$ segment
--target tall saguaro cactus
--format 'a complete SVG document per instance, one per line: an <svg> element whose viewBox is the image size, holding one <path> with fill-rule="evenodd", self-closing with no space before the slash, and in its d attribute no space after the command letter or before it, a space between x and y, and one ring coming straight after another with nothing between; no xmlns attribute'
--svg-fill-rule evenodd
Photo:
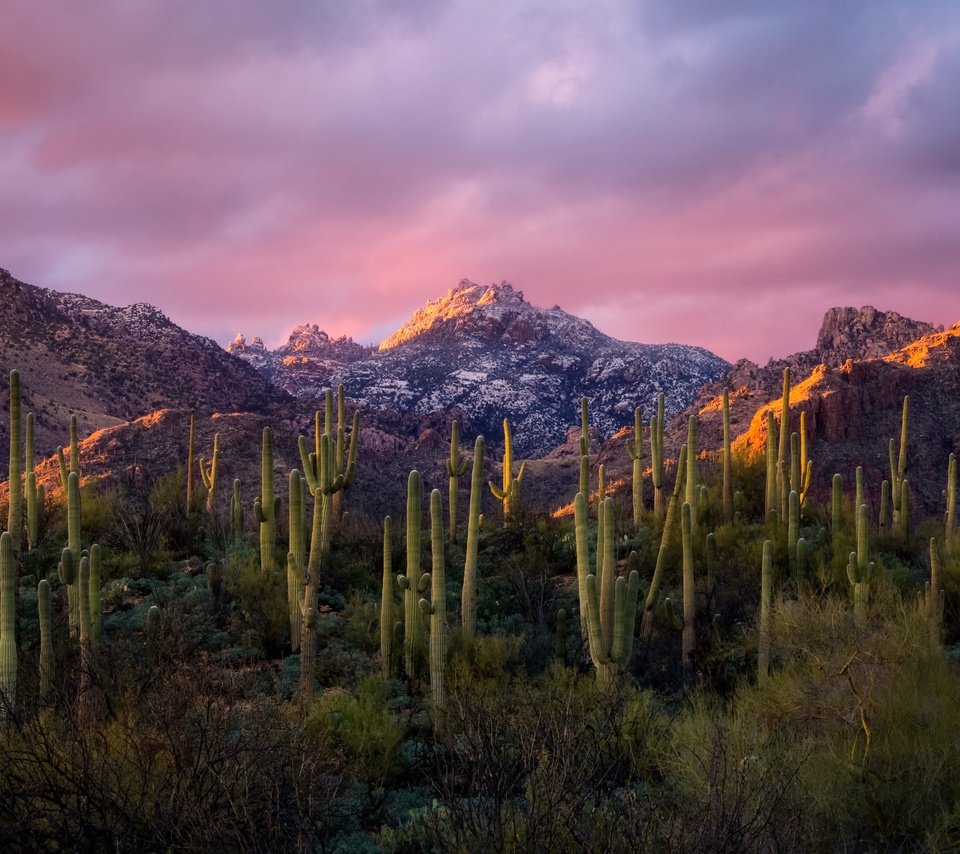
<svg viewBox="0 0 960 854"><path fill-rule="evenodd" d="M696 616L692 538L693 531L692 518L692 509L688 503L684 503L681 510L683 619L682 642L682 663L684 679L688 684L692 681L694 674L693 656L696 648L696 637L695 620Z"/></svg>
<svg viewBox="0 0 960 854"><path fill-rule="evenodd" d="M901 421L901 427L899 447L899 456L895 455L895 441L891 438L888 445L888 450L893 510L893 529L902 530L901 516L903 489L902 484L906 477L907 465L908 426L909 414L909 394L903 398Z"/></svg>
<svg viewBox="0 0 960 854"><path fill-rule="evenodd" d="M192 513L193 507L193 467L195 450L196 428L196 418L195 413L191 413L189 424L188 450L186 472L186 512L188 516Z"/></svg>
<svg viewBox="0 0 960 854"><path fill-rule="evenodd" d="M28 549L32 550L37 546L39 534L39 510L43 503L43 488L37 486L36 473L35 442L34 438L35 418L33 413L28 413L26 420L25 449L26 494L27 539Z"/></svg>
<svg viewBox="0 0 960 854"><path fill-rule="evenodd" d="M77 415L72 415L70 420L69 435L69 466L65 458L63 448L58 446L57 453L61 487L66 493L68 486L68 474L73 473L79 474L79 455L78 424Z"/></svg>
<svg viewBox="0 0 960 854"><path fill-rule="evenodd" d="M208 464L204 458L199 459L199 468L203 484L206 490L206 510L208 514L212 514L215 508L216 492L218 479L219 459L219 444L220 436L219 432L214 435L212 455Z"/></svg>
<svg viewBox="0 0 960 854"><path fill-rule="evenodd" d="M777 455L778 472L781 471L784 463L789 463L788 457L790 430L790 395L791 373L789 367L785 367L783 374L783 387L781 403L781 412L779 428L778 457ZM778 493L786 494L782 476L778 483Z"/></svg>
<svg viewBox="0 0 960 854"><path fill-rule="evenodd" d="M287 559L287 588L291 643L291 649L296 652L300 646L301 610L303 600L304 576L307 564L304 497L305 489L304 482L297 470L292 469L289 476L289 547Z"/></svg>
<svg viewBox="0 0 960 854"><path fill-rule="evenodd" d="M483 490L485 442L483 436L478 436L475 443L472 472L464 571L461 604L462 633L465 639L469 641L475 636L476 626L476 598L478 545L481 501Z"/></svg>
<svg viewBox="0 0 960 854"><path fill-rule="evenodd" d="M333 470L332 475L334 479L342 478L342 487L333 494L332 512L334 524L339 525L343 517L343 506L344 492L354 483L360 424L360 414L358 409L354 411L349 441L346 436L345 397L344 385L340 384L336 391L336 426L333 425L333 389L327 389L325 395L325 420L324 433L330 438Z"/></svg>
<svg viewBox="0 0 960 854"><path fill-rule="evenodd" d="M778 466L776 456L777 450L774 441L775 419L772 409L768 409L766 421L766 452L765 459L766 463L765 504L764 510L766 519L770 519L778 510L778 487L777 476Z"/></svg>
<svg viewBox="0 0 960 854"><path fill-rule="evenodd" d="M725 388L722 395L723 442L722 477L722 499L724 519L725 523L732 524L734 514L732 476L732 462L730 416L729 390Z"/></svg>
<svg viewBox="0 0 960 854"><path fill-rule="evenodd" d="M422 519L421 502L421 479L418 470L412 470L408 476L406 534L406 573L397 577L398 584L404 592L404 655L405 667L408 678L415 679L419 676L422 642L424 629L423 614L419 607L419 595L426 591L421 565L421 523Z"/></svg>
<svg viewBox="0 0 960 854"><path fill-rule="evenodd" d="M17 556L21 551L23 520L22 440L21 391L19 373L15 370L11 370L9 380L10 411L9 474L9 498L7 530L11 535L13 552Z"/></svg>
<svg viewBox="0 0 960 854"><path fill-rule="evenodd" d="M585 396L581 398L581 435L579 441L580 460L579 481L579 491L589 496L589 429L588 406L588 400Z"/></svg>
<svg viewBox="0 0 960 854"><path fill-rule="evenodd" d="M393 651L392 646L394 631L394 583L392 563L393 535L392 519L389 515L384 518L382 587L380 617L381 653L381 673L386 680L392 676Z"/></svg>
<svg viewBox="0 0 960 854"><path fill-rule="evenodd" d="M526 467L526 461L522 462L515 478L512 471L513 465L512 434L509 422L505 417L503 422L504 438L505 443L503 461L502 488L498 488L495 484L489 481L489 487L495 498L502 502L504 522L509 522L520 509L520 489Z"/></svg>
<svg viewBox="0 0 960 854"><path fill-rule="evenodd" d="M459 426L458 421L454 420L451 426L450 454L446 464L446 468L449 480L448 488L449 494L449 542L455 545L457 532L457 515L459 480L466 472L468 461L465 457L462 461L459 456Z"/></svg>
<svg viewBox="0 0 960 854"><path fill-rule="evenodd" d="M761 594L758 647L758 682L763 683L768 679L771 650L771 622L773 578L772 555L772 543L769 539L763 542L761 574Z"/></svg>
<svg viewBox="0 0 960 854"><path fill-rule="evenodd" d="M14 540L10 532L0 533L0 687L5 711L14 706L17 678L17 651L15 635L16 627L15 604L16 576Z"/></svg>
<svg viewBox="0 0 960 854"><path fill-rule="evenodd" d="M241 493L241 482L239 478L235 478L233 484L233 493L231 499L231 538L234 545L238 545L242 541L244 530L244 514Z"/></svg>
<svg viewBox="0 0 960 854"><path fill-rule="evenodd" d="M955 453L950 453L948 460L948 470L946 494L945 536L947 548L953 549L957 528L956 515L957 491L957 459Z"/></svg>
<svg viewBox="0 0 960 854"><path fill-rule="evenodd" d="M264 427L262 435L261 471L261 495L254 501L254 514L259 524L261 567L264 572L272 572L275 568L274 552L276 545L276 520L279 509L279 496L275 496L272 433L269 427Z"/></svg>
<svg viewBox="0 0 960 854"><path fill-rule="evenodd" d="M697 468L696 459L697 455L696 446L697 420L695 415L691 415L688 422L687 454L686 459L687 466L685 500L690 507L691 524L691 535L696 536L697 523L698 499Z"/></svg>
<svg viewBox="0 0 960 854"><path fill-rule="evenodd" d="M663 496L664 448L663 440L665 415L664 394L660 393L657 399L657 415L651 420L650 431L651 459L651 476L653 484L654 498L654 514L659 518L663 517L665 510Z"/></svg>
<svg viewBox="0 0 960 854"><path fill-rule="evenodd" d="M441 491L434 489L431 493L430 503L432 567L430 576L431 584L431 601L421 598L418 603L419 609L430 618L429 641L429 658L431 698L435 712L441 712L445 704L445 688L444 684L446 647L446 602L442 507Z"/></svg>
<svg viewBox="0 0 960 854"><path fill-rule="evenodd" d="M632 463L632 506L634 527L638 527L640 523L642 508L643 474L642 458L643 436L641 407L636 407L634 411L634 438L626 440L626 448Z"/></svg>

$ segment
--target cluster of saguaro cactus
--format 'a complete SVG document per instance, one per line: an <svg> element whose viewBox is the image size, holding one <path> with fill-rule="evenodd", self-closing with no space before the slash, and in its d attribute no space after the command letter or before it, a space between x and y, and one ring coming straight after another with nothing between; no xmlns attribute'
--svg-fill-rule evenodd
<svg viewBox="0 0 960 854"><path fill-rule="evenodd" d="M431 588L431 600L421 598L417 604L421 612L430 617L429 634L429 663L431 698L435 711L441 711L445 703L446 611L445 572L441 491L434 489L430 496L431 548L432 562L431 573L425 574L421 584L425 586L425 579L429 576Z"/></svg>
<svg viewBox="0 0 960 854"><path fill-rule="evenodd" d="M489 482L489 488L496 499L502 502L504 523L508 522L518 513L520 506L520 488L525 473L526 465L525 461L521 463L516 478L513 474L513 456L511 427L507 418L503 420L504 440L502 487L498 488L493 482Z"/></svg>
<svg viewBox="0 0 960 854"><path fill-rule="evenodd" d="M626 442L626 448L632 463L632 510L634 527L639 527L641 519L642 509L643 474L642 457L643 434L642 427L642 415L640 406L634 409L634 435L632 440L628 438Z"/></svg>
<svg viewBox="0 0 960 854"><path fill-rule="evenodd" d="M449 480L448 488L449 496L449 540L451 544L455 544L457 535L457 515L459 480L466 472L469 461L465 457L462 461L459 456L459 426L458 421L454 420L451 425L450 454L446 464L446 468Z"/></svg>
<svg viewBox="0 0 960 854"><path fill-rule="evenodd" d="M463 637L468 641L474 637L476 629L476 581L481 507L481 501L483 490L485 444L483 436L478 436L475 443L471 480L471 485L463 581L461 599L461 616Z"/></svg>
<svg viewBox="0 0 960 854"><path fill-rule="evenodd" d="M628 580L616 575L616 565L613 499L605 499L598 524L601 529L600 551L596 573L591 572L588 559L586 498L582 492L575 497L575 532L577 548L578 589L580 593L581 610L585 617L590 654L601 683L610 684L619 672L628 666L632 653L634 632L639 590L639 575L636 570L631 571Z"/></svg>

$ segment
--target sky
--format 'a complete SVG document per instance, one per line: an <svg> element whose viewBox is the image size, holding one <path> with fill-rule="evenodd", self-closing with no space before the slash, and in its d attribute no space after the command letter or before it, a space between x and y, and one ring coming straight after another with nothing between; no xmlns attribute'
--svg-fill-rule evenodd
<svg viewBox="0 0 960 854"><path fill-rule="evenodd" d="M730 2L711 0L349 0L84 0L4 0L0 49L0 265L24 281L120 304L150 301L181 325L227 344L240 331L276 346L296 324L308 322L366 343L378 341L463 278L482 283L509 281L537 306L559 305L617 338L650 343L673 341L707 347L727 359L778 357L813 346L824 311L832 305L867 305L950 326L960 315L960 3L809 0Z"/></svg>

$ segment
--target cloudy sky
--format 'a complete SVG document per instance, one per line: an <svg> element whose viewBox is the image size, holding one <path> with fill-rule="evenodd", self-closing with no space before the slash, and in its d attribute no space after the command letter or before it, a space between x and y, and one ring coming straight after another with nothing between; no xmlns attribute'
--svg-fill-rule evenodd
<svg viewBox="0 0 960 854"><path fill-rule="evenodd" d="M646 342L679 341L761 361L811 346L826 307L870 304L939 323L960 321L960 6L957 2L636 0L400 0L202 0L4 0L0 46L0 265L25 281L117 303L152 301L180 324L226 343L240 330L277 344L296 323L315 322L329 332L375 342L464 277L483 283L508 279L536 305L559 304L616 337Z"/></svg>

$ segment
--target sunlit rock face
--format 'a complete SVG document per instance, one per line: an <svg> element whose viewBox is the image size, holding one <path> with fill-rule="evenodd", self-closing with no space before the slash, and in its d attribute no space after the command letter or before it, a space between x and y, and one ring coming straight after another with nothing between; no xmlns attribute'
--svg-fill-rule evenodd
<svg viewBox="0 0 960 854"><path fill-rule="evenodd" d="M649 345L620 341L601 333L591 324L556 307L546 309L533 306L507 282L486 286L463 280L445 295L422 308L373 352L347 339L332 341L315 327L297 327L288 344L264 357L248 344L232 351L257 367L276 384L299 397L319 396L325 388L342 383L351 399L371 407L425 416L457 408L468 416L473 432L484 433L490 442L499 443L504 416L513 423L515 450L522 455L543 455L564 441L568 426L579 423L580 397L589 398L591 427L606 437L631 420L636 405L652 413L658 392L666 394L668 413L683 410L703 384L719 377L730 365L705 349L677 344ZM309 337L310 346L296 346Z"/></svg>

